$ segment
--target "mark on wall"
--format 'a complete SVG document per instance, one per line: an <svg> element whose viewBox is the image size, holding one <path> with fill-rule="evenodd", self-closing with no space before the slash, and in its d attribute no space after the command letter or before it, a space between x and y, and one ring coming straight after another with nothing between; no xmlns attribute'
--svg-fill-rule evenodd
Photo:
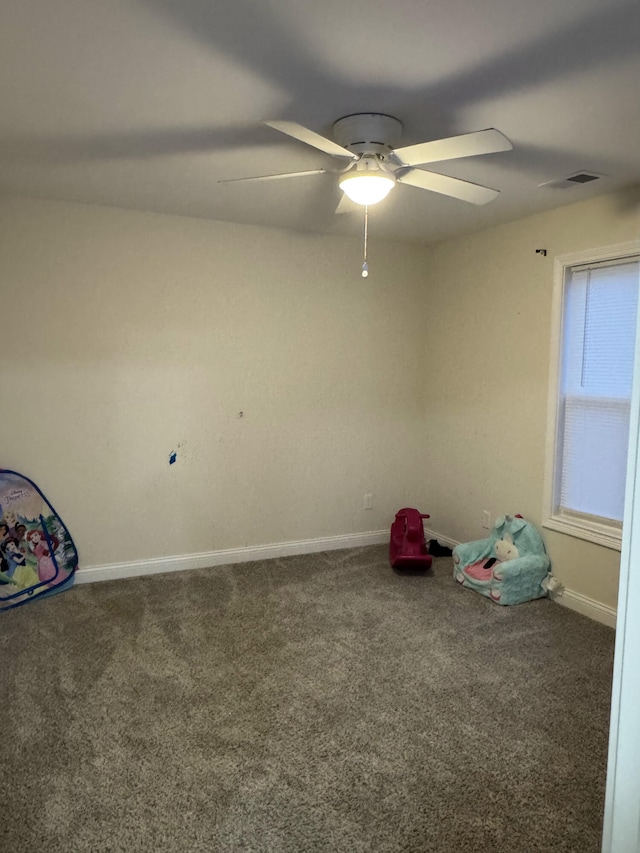
<svg viewBox="0 0 640 853"><path fill-rule="evenodd" d="M180 465L185 465L187 462L197 458L197 447L192 443L190 443L186 440L181 440L169 454L169 465L173 465L177 462Z"/></svg>

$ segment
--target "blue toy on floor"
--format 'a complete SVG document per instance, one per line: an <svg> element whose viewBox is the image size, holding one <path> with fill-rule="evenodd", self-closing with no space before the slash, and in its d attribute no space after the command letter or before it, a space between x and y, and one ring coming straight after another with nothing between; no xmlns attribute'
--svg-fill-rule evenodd
<svg viewBox="0 0 640 853"><path fill-rule="evenodd" d="M550 563L541 537L534 525L526 521L520 516L501 516L497 520L488 538L458 545L453 549L454 577L461 585L468 587L502 605L511 605L547 596L547 581L550 571Z"/></svg>

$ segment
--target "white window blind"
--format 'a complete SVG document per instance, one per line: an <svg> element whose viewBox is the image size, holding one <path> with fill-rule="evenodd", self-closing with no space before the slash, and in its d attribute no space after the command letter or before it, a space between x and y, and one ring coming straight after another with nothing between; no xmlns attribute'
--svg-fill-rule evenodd
<svg viewBox="0 0 640 853"><path fill-rule="evenodd" d="M558 486L555 505L562 512L585 514L618 522L622 522L626 468L640 266L637 260L624 260L571 268L566 281L560 381L558 436Z"/></svg>

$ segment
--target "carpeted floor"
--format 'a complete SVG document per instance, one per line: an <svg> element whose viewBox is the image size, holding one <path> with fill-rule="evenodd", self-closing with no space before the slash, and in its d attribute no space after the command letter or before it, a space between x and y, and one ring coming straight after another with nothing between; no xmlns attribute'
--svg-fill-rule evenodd
<svg viewBox="0 0 640 853"><path fill-rule="evenodd" d="M450 558L438 558L430 575L398 575L389 568L386 547L380 546L90 585L0 615L0 850L21 853L273 851L277 853L428 853L595 853L600 851L614 631L545 600L505 609L459 586L452 580Z"/></svg>

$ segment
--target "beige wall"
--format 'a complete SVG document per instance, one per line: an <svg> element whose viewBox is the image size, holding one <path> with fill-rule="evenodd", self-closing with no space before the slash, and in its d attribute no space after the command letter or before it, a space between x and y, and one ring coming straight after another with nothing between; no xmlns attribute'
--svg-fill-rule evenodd
<svg viewBox="0 0 640 853"><path fill-rule="evenodd" d="M30 476L41 486L72 531L84 566L385 529L399 506L420 501L423 479L416 457L420 451L423 406L424 320L420 310L425 251L370 241L370 278L360 277L361 247L358 241L291 234L266 229L52 202L6 199L0 203L0 278L2 322L2 465ZM374 493L374 510L362 511L363 493ZM169 465L170 452L177 451L177 463Z"/></svg>
<svg viewBox="0 0 640 853"><path fill-rule="evenodd" d="M29 475L43 488L70 527L84 566L386 529L399 506L415 505L432 514L431 528L460 542L482 537L481 513L520 512L539 526L541 517L554 255L637 238L636 199L623 193L565 207L423 250L372 240L370 279L359 277L360 244L348 239L308 236L258 228L52 202L11 199L0 201L0 283L3 329L0 374L4 391L1 464ZM616 603L619 553L544 529L555 572L569 588L611 607ZM374 510L362 511L363 493L374 493Z"/></svg>
<svg viewBox="0 0 640 853"><path fill-rule="evenodd" d="M520 513L539 526L542 511L554 256L635 239L639 236L636 200L633 193L621 193L554 210L436 246L429 256L427 267L427 350L425 366L427 405L424 434L426 443L426 511L432 512L432 528L460 542L485 537L481 524L482 510L489 510L493 518L504 513ZM548 530L542 530L555 572L568 588L611 607L616 605L620 553ZM535 253L536 248L547 248L547 258Z"/></svg>

